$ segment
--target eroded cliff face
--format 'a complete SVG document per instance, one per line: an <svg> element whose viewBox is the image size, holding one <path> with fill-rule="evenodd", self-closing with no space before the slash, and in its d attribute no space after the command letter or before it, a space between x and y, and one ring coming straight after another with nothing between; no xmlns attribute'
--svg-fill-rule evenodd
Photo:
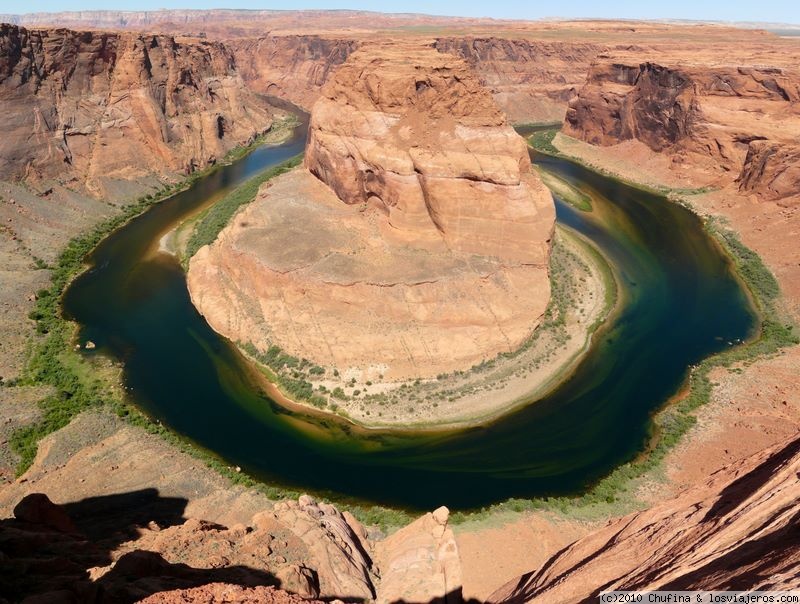
<svg viewBox="0 0 800 604"><path fill-rule="evenodd" d="M743 167L737 181L740 191L747 192L755 192L763 199L774 201L781 201L800 196L800 145L787 143L778 143L765 140L756 140L749 144Z"/></svg>
<svg viewBox="0 0 800 604"><path fill-rule="evenodd" d="M320 94L322 87L332 73L358 46L358 40L345 37L327 37L319 35L274 35L256 39L237 40L228 42L235 55L238 70L247 85L256 92L284 98L309 111Z"/></svg>
<svg viewBox="0 0 800 604"><path fill-rule="evenodd" d="M543 315L549 298L548 261L555 211L550 193L532 172L526 146L463 61L426 47L395 45L362 47L336 73L313 108L306 158L307 170L299 170L272 181L255 202L238 214L213 245L202 249L191 261L188 280L193 302L217 331L265 351L272 343L296 356L372 381L426 377L463 368L517 347L531 334Z"/></svg>
<svg viewBox="0 0 800 604"><path fill-rule="evenodd" d="M633 139L643 142L653 150L673 156L676 170L689 165L700 166L718 179L715 184L725 185L737 179L741 190L752 192L766 199L777 200L800 193L796 162L800 149L796 143L800 124L800 71L786 67L740 66L728 65L615 61L605 59L593 66L584 87L570 104L564 127L566 133L593 144L606 146Z"/></svg>
<svg viewBox="0 0 800 604"><path fill-rule="evenodd" d="M583 84L590 65L597 55L607 47L602 45L576 42L552 42L494 37L448 37L436 39L435 47L438 51L462 57L475 71L483 83L492 93L495 100L512 122L562 122L569 101Z"/></svg>
<svg viewBox="0 0 800 604"><path fill-rule="evenodd" d="M514 604L526 602L589 602L605 590L791 590L800 587L800 542L797 538L800 459L800 439L794 437L789 441L724 468L715 474L704 484L690 490L675 499L620 519L565 548L540 568L509 583L488 598L488 602Z"/></svg>
<svg viewBox="0 0 800 604"><path fill-rule="evenodd" d="M159 178L171 178L216 161L232 148L269 129L273 118L268 104L248 90L236 71L233 53L222 44L181 39L172 36L81 32L66 30L31 30L7 25L0 26L0 128L5 133L0 143L0 173L4 179L48 180L71 182L99 197L135 190L137 181L154 183Z"/></svg>
<svg viewBox="0 0 800 604"><path fill-rule="evenodd" d="M479 77L481 84L490 91L496 103L512 123L529 122L558 122L562 120L568 103L583 83L591 62L606 46L571 42L548 42L496 37L442 37L431 41L420 39L419 45L431 44L440 52L462 58ZM362 44L369 43L363 34L342 32L303 35L287 32L251 39L232 40L227 43L234 51L238 68L247 84L256 92L283 97L308 110L320 96L322 88L339 65Z"/></svg>

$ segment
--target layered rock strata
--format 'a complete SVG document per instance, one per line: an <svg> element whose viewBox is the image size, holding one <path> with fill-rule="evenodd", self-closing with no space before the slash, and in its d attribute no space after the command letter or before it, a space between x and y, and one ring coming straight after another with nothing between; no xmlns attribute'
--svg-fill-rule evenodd
<svg viewBox="0 0 800 604"><path fill-rule="evenodd" d="M233 50L238 70L246 84L255 92L287 99L309 111L320 94L321 88L334 72L360 44L356 39L334 35L270 35L252 39L233 40L227 43Z"/></svg>
<svg viewBox="0 0 800 604"><path fill-rule="evenodd" d="M667 590L788 590L800 588L800 542L797 538L800 490L800 439L794 438L720 470L705 483L674 499L617 520L562 550L539 569L512 581L488 598L488 602L514 604L526 602L586 602L598 598L601 591L623 590L636 591Z"/></svg>
<svg viewBox="0 0 800 604"><path fill-rule="evenodd" d="M626 57L599 61L590 70L586 84L570 104L564 127L565 133L595 145L612 145L629 140L641 141L651 149L671 156L677 170L701 167L708 173L708 183L727 185L735 179L741 190L754 193L766 199L779 200L800 193L800 180L796 165L800 150L796 140L800 134L800 72L791 67L738 66L695 63L682 61L634 62Z"/></svg>
<svg viewBox="0 0 800 604"><path fill-rule="evenodd" d="M445 37L436 39L435 46L438 51L462 57L478 74L482 82L492 93L496 101L512 122L561 122L569 101L583 84L590 65L599 53L606 49L604 45L571 41L555 42L511 38L493 37Z"/></svg>
<svg viewBox="0 0 800 604"><path fill-rule="evenodd" d="M248 141L271 126L273 113L266 101L249 91L236 71L233 53L221 43L176 38L172 36L123 33L76 32L64 29L32 30L0 24L0 128L5 133L0 143L0 174L2 179L31 181L55 179L84 188L96 196L112 196L126 191L134 180L156 184L159 178L175 178L216 161L232 148Z"/></svg>
<svg viewBox="0 0 800 604"><path fill-rule="evenodd" d="M191 260L188 281L194 303L218 332L264 350L273 343L289 353L344 371L356 370L393 379L427 376L463 368L517 347L530 335L544 313L549 297L548 261L555 211L550 193L531 171L526 145L463 61L424 47L396 45L360 48L336 73L313 110L306 159L306 168L280 178L263 188L257 201L238 214L213 245L203 249Z"/></svg>

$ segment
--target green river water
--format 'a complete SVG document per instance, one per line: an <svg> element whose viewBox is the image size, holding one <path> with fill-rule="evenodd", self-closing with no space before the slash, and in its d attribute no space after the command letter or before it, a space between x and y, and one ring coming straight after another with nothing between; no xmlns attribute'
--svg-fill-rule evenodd
<svg viewBox="0 0 800 604"><path fill-rule="evenodd" d="M557 200L557 220L587 236L612 264L619 277L623 304L610 325L604 327L571 378L548 396L484 426L436 433L359 430L341 420L313 418L281 408L260 391L235 347L212 331L190 302L183 271L174 257L151 252L161 236L205 203L253 175L300 152L304 147L305 128L299 128L292 139L281 146L265 147L199 181L188 190L153 207L102 242L87 259L92 267L72 283L64 298L64 313L81 325L81 338L95 341L98 352L123 361L125 382L135 403L149 415L263 481L341 499L364 501L417 510L445 504L452 509L470 509L511 498L578 493L644 449L651 433L651 415L678 390L692 364L753 334L757 320L729 261L692 213L660 196L642 192L564 160L535 156L537 164L591 196L594 212L580 212Z"/></svg>

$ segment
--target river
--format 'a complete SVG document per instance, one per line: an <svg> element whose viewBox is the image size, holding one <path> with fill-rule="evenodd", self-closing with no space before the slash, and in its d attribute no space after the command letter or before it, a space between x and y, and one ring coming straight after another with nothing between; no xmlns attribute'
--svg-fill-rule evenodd
<svg viewBox="0 0 800 604"><path fill-rule="evenodd" d="M106 354L124 363L124 381L134 403L149 415L260 480L341 500L371 502L415 510L446 504L452 509L471 509L511 498L578 493L644 449L651 433L651 416L678 390L692 364L751 335L758 322L728 258L702 228L701 221L688 210L657 195L645 193L564 160L535 156L536 163L591 196L594 210L586 214L556 199L558 221L585 234L613 265L619 277L623 304L569 379L548 396L485 426L435 433L360 430L340 420L306 416L281 408L260 391L243 358L230 343L212 331L190 302L183 271L174 257L158 252L159 239L187 217L249 177L302 151L306 129L300 127L293 138L280 146L264 147L196 182L190 189L158 204L104 240L86 259L91 268L74 281L64 296L64 314L79 323L81 340L93 340L98 348L86 354Z"/></svg>

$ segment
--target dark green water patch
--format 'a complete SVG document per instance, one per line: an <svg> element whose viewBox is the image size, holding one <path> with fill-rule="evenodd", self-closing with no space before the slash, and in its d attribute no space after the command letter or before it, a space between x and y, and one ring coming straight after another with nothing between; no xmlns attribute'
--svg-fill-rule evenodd
<svg viewBox="0 0 800 604"><path fill-rule="evenodd" d="M302 135L280 147L264 148L148 211L103 242L88 258L93 267L73 283L64 300L65 313L81 325L81 338L96 341L98 350L124 361L125 382L135 403L150 415L252 475L270 483L310 491L340 499L374 502L412 509L429 509L444 503L454 509L470 509L511 498L580 493L644 449L650 435L651 415L678 389L691 365L750 336L757 321L725 255L707 234L697 216L659 196L641 192L561 159L537 158L539 165L591 197L594 212L585 214L557 201L557 220L587 235L611 262L619 274L623 306L611 325L599 332L592 347L571 378L549 396L486 426L438 433L412 433L361 430L336 419L313 418L281 408L260 392L249 368L232 345L212 331L190 302L183 272L174 257L148 253L161 235L211 197L297 153L302 147Z"/></svg>

